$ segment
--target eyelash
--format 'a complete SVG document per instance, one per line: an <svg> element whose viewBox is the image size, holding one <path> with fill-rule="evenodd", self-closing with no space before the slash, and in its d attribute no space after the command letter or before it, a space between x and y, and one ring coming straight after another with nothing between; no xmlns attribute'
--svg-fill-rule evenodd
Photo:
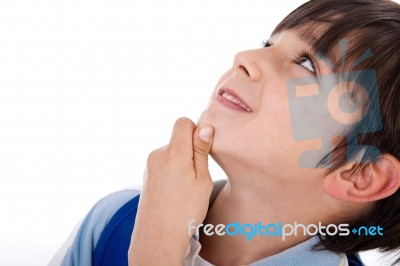
<svg viewBox="0 0 400 266"><path fill-rule="evenodd" d="M304 68L308 71L314 75L316 75L316 70L315 65L308 51L304 50L304 51L299 52L297 56L295 57L297 58L291 61L296 64L301 65L303 59L305 59L309 60L314 71L312 71L305 67Z"/></svg>
<svg viewBox="0 0 400 266"><path fill-rule="evenodd" d="M311 58L311 57L308 51L304 50L298 53L295 59L292 60L292 63L294 63L298 65L302 65L301 64L302 59L306 59L310 61L311 65L314 70L315 71L312 71L305 67L302 68L304 68L308 71L314 75L316 75L316 70L314 62ZM267 41L263 41L262 46L262 47L267 48L271 46L271 44Z"/></svg>

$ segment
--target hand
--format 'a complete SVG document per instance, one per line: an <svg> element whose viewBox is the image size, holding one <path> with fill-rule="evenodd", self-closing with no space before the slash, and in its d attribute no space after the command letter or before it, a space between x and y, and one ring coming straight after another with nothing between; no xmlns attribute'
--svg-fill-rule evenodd
<svg viewBox="0 0 400 266"><path fill-rule="evenodd" d="M209 125L202 126L200 130L189 118L179 118L175 123L169 144L150 153L144 175L144 185L141 195L129 252L130 265L159 265L160 261L164 262L168 260L169 265L182 265L185 252L190 240L188 229L189 221L195 219L195 226L203 222L207 213L210 195L214 186L208 170L208 155L212 145L213 127Z"/></svg>

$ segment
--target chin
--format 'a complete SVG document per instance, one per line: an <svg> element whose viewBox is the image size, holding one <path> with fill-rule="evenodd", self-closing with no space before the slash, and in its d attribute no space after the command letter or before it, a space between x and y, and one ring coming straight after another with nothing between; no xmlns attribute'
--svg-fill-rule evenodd
<svg viewBox="0 0 400 266"><path fill-rule="evenodd" d="M208 124L214 126L214 133L213 142L210 153L210 155L219 165L219 160L223 157L227 156L230 157L232 156L235 157L233 154L238 152L237 142L238 143L236 136L231 133L237 133L237 129L232 128L232 121L229 122L226 118L216 115L212 114L206 110L200 118L198 122L198 126L204 125Z"/></svg>

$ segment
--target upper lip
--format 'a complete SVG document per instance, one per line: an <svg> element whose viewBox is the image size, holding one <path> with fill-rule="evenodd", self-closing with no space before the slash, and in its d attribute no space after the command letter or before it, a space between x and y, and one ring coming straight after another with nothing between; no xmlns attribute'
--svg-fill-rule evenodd
<svg viewBox="0 0 400 266"><path fill-rule="evenodd" d="M240 97L236 92L231 89L223 87L221 87L218 92L218 95L222 96L223 93L226 92L231 95L238 99L241 103L242 104L246 106L250 111L248 112L252 112L252 110L246 102L240 98Z"/></svg>

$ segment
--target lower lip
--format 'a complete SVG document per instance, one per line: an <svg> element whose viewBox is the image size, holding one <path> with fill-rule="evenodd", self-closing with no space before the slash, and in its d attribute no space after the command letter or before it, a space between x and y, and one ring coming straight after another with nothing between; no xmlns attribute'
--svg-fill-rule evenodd
<svg viewBox="0 0 400 266"><path fill-rule="evenodd" d="M248 113L248 111L244 109L240 106L226 99L220 95L217 95L216 100L217 101L221 103L223 105L231 109Z"/></svg>

